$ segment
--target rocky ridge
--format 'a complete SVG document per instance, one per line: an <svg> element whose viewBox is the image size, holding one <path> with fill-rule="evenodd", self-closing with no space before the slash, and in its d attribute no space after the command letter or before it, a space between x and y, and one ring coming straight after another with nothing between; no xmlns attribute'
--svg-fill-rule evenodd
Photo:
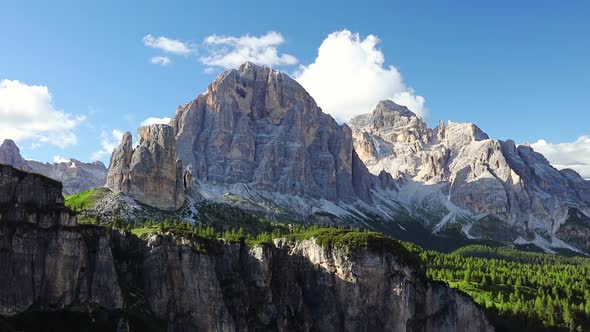
<svg viewBox="0 0 590 332"><path fill-rule="evenodd" d="M89 163L85 163L75 159L71 159L67 162L51 163L43 163L32 160L26 160L20 155L20 150L13 140L6 139L0 146L0 164L10 165L19 169L29 172L37 173L54 179L63 183L63 193L67 195L73 194L104 185L107 173L107 169L103 163L99 161Z"/></svg>
<svg viewBox="0 0 590 332"><path fill-rule="evenodd" d="M434 129L427 128L426 123L404 107L389 101L379 102L373 113L354 117L349 123L353 129L354 145L370 171L375 175L385 170L398 180L399 194L394 199L404 202L409 211L438 232L458 222L467 236L499 239L508 242L524 243L531 242L546 248L568 246L560 240L566 238L559 230L570 220L573 212L584 216L580 226L590 231L590 182L584 180L572 170L557 170L541 155L528 146L518 146L512 141L503 141L492 139L474 124L449 122L447 126L441 122ZM582 249L590 249L586 244Z"/></svg>
<svg viewBox="0 0 590 332"><path fill-rule="evenodd" d="M62 204L60 183L38 175L25 173L8 166L0 166L0 195L2 210L0 221L0 267L9 273L0 274L0 314L7 324L27 324L25 317L43 323L45 328L72 328L59 319L44 318L43 312L52 312L62 317L77 314L76 324L89 323L82 328L123 331L156 330L179 331L194 330L227 331L261 329L268 330L302 330L348 331L382 329L396 331L494 331L481 310L466 296L441 284L428 282L419 267L402 258L409 253L390 251L384 246L345 249L319 245L314 239L294 241L283 239L275 240L274 245L249 248L245 245L216 242L208 243L198 239L189 240L168 235L151 235L144 240L100 227L76 224L75 218L49 218L69 211ZM6 216L7 206L18 206L23 212Z"/></svg>

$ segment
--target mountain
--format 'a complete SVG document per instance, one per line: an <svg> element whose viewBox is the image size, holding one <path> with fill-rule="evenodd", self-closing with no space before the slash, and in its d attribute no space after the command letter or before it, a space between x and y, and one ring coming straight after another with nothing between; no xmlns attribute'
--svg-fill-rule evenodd
<svg viewBox="0 0 590 332"><path fill-rule="evenodd" d="M20 155L20 150L13 140L5 139L0 148L0 164L10 165L25 171L41 174L63 183L63 193L67 195L85 191L92 188L105 185L107 170L105 166L102 162L98 161L91 163L84 163L75 159L71 159L67 162L51 163L43 163L32 160L26 160Z"/></svg>
<svg viewBox="0 0 590 332"><path fill-rule="evenodd" d="M211 331L262 330L273 331L310 330L333 331L381 330L394 331L494 331L483 312L468 296L441 283L429 281L417 258L398 243L387 238L370 238L372 245L353 245L341 247L321 243L316 236L306 239L278 238L267 244L249 246L245 244L195 236L182 237L170 232L137 237L131 233L94 225L78 225L74 213L64 206L61 183L37 174L28 173L0 164L0 262L3 272L0 276L0 321L3 330L54 331Z"/></svg>
<svg viewBox="0 0 590 332"><path fill-rule="evenodd" d="M297 82L281 72L247 62L236 70L230 70L222 74L208 87L208 91L178 109L170 124L175 128L178 156L185 165L192 165L194 178L216 185L246 184L254 189L333 201L353 202L357 199L366 202L372 202L371 192L372 178L352 148L352 132L348 126L339 124L330 116L322 112L313 99Z"/></svg>
<svg viewBox="0 0 590 332"><path fill-rule="evenodd" d="M436 128L428 128L426 123L405 107L390 101L380 101L372 113L360 115L341 125L324 113L302 86L282 72L248 62L238 68L224 72L209 86L206 92L178 108L170 123L159 128L145 127L139 131L162 130L175 138L153 143L140 135L140 148L133 150L129 134L113 156L109 178L119 178L107 185L112 191L125 194L145 204L172 211L180 208L179 216L193 221L200 218L198 211L201 202L224 203L281 220L337 225L350 225L380 230L402 239L429 245L451 235L458 245L461 241L482 240L513 245L535 245L549 251L565 249L576 251L590 249L590 183L571 170L555 170L543 156L526 146L518 146L512 141L493 140L477 126L469 123L440 122ZM136 172L126 185L120 169ZM164 147L162 152L155 148L142 148L142 144ZM137 207L116 207L129 212ZM104 201L100 206L116 206ZM174 193L169 197L161 192Z"/></svg>
<svg viewBox="0 0 590 332"><path fill-rule="evenodd" d="M584 180L572 170L556 170L542 155L525 145L518 146L512 141L503 141L492 139L474 124L449 122L447 126L440 121L436 128L428 128L424 122L405 107L390 101L381 101L373 112L355 117L349 123L353 130L354 145L364 163L374 175L386 171L398 180L398 194L394 199L403 203L412 215L436 232L449 228L458 227L467 237L495 239L516 244L532 243L545 248L556 247L569 247L566 243L589 250L590 222L590 182Z"/></svg>

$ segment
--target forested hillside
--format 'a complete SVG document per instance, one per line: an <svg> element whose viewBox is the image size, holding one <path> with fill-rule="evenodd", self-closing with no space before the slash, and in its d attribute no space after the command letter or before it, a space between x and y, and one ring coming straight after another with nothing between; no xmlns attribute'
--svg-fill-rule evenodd
<svg viewBox="0 0 590 332"><path fill-rule="evenodd" d="M420 256L428 266L428 276L433 279L445 281L451 286L462 290L470 295L487 310L499 331L537 331L541 330L590 331L590 259L578 257L573 258L540 253L526 252L508 248L494 248L483 246L468 246L447 254L431 251L423 251Z"/></svg>

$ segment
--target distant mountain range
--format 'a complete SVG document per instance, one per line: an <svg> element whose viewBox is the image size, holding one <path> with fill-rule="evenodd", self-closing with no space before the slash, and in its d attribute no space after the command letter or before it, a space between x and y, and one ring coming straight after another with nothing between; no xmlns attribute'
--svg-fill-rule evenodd
<svg viewBox="0 0 590 332"><path fill-rule="evenodd" d="M425 123L406 108L389 101L381 101L371 114L360 115L350 120L349 124L353 128L355 149L371 173L378 174L384 171L390 173L397 181L397 194L393 198L406 207L411 215L425 223L428 228L435 232L440 232L448 228L459 228L467 238L484 238L517 244L533 244L546 249L571 245L586 249L590 249L590 184L572 169L556 170L542 155L525 145L517 146L512 140L504 141L492 139L475 125L470 123L440 122L436 128L429 129Z"/></svg>
<svg viewBox="0 0 590 332"><path fill-rule="evenodd" d="M32 160L26 160L20 155L20 150L13 140L7 139L0 146L0 164L10 165L19 169L29 172L37 173L62 182L63 186L63 193L67 195L85 191L92 188L104 185L107 173L106 167L102 162L98 161L91 163L84 163L75 159L71 159L67 162L51 163L44 163Z"/></svg>

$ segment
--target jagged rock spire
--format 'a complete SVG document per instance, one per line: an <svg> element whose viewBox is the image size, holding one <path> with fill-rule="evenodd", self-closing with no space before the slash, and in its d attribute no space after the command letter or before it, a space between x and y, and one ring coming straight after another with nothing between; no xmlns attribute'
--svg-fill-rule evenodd
<svg viewBox="0 0 590 332"><path fill-rule="evenodd" d="M163 124L155 124L139 128L139 145L133 150L131 133L126 132L120 145L112 154L106 186L115 192L121 192L145 204L164 210L175 210L181 207L185 200L182 162L176 159L176 142L173 128Z"/></svg>

